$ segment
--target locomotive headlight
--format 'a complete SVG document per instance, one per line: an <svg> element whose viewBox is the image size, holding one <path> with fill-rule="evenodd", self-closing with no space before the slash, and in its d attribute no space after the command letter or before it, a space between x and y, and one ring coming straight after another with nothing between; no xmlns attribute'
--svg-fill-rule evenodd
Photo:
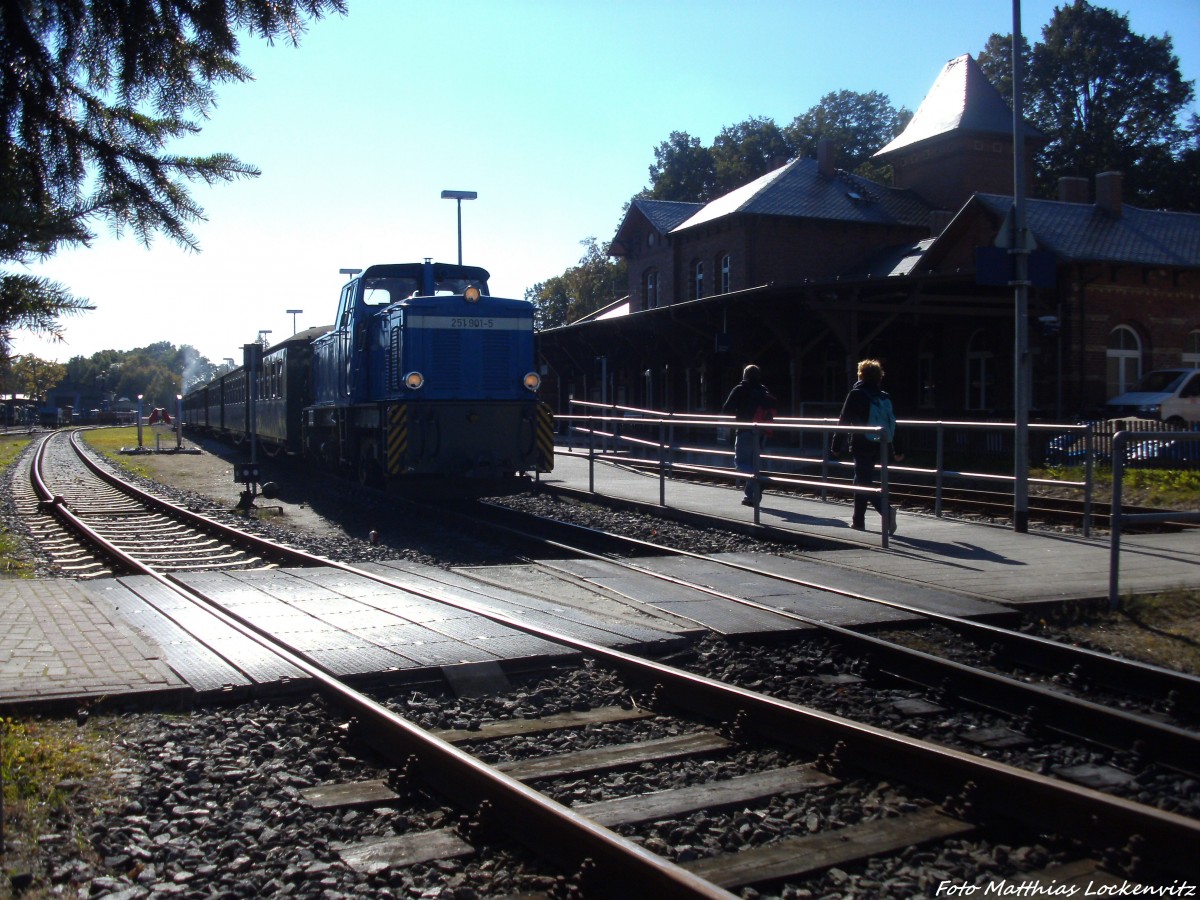
<svg viewBox="0 0 1200 900"><path fill-rule="evenodd" d="M523 381L524 386L530 391L535 392L539 389L541 380L539 374L531 371L524 376Z"/></svg>
<svg viewBox="0 0 1200 900"><path fill-rule="evenodd" d="M478 287L472 286L468 286L465 290L463 296L465 301L469 303L474 303L479 301L481 293Z"/></svg>
<svg viewBox="0 0 1200 900"><path fill-rule="evenodd" d="M405 386L412 390L417 390L421 388L425 381L424 376L419 372L414 371L407 374L404 379Z"/></svg>

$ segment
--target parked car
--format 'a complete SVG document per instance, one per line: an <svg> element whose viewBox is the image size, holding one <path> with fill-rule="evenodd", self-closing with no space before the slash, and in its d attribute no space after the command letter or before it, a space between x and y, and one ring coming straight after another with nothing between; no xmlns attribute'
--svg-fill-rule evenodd
<svg viewBox="0 0 1200 900"><path fill-rule="evenodd" d="M1127 448L1125 465L1130 467L1194 468L1200 461L1200 440L1158 439L1151 439L1132 444Z"/></svg>
<svg viewBox="0 0 1200 900"><path fill-rule="evenodd" d="M1179 368L1155 370L1142 377L1132 390L1109 400L1105 408L1109 417L1136 417L1160 419L1174 425L1180 425L1200 421L1200 369Z"/></svg>

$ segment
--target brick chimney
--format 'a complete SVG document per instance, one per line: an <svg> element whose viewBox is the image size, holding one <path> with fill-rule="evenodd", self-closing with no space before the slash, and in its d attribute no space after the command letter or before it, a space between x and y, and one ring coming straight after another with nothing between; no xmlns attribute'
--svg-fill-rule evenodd
<svg viewBox="0 0 1200 900"><path fill-rule="evenodd" d="M836 173L835 166L835 148L833 142L828 139L823 138L818 140L817 150L818 170L819 174L826 179L830 179L834 178Z"/></svg>
<svg viewBox="0 0 1200 900"><path fill-rule="evenodd" d="M1122 213L1122 173L1117 171L1112 171L1097 174L1095 181L1096 185L1096 207L1114 217L1120 217Z"/></svg>
<svg viewBox="0 0 1200 900"><path fill-rule="evenodd" d="M1058 200L1062 202L1085 204L1089 202L1089 183L1088 178L1065 176L1059 178L1057 188Z"/></svg>

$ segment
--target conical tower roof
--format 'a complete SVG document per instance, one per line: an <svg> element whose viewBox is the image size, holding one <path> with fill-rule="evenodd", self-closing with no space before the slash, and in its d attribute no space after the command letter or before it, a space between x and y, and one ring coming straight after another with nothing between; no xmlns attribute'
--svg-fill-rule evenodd
<svg viewBox="0 0 1200 900"><path fill-rule="evenodd" d="M947 62L930 91L903 132L875 154L875 158L885 157L926 141L963 132L1012 136L1012 110L968 53ZM1025 139L1044 139L1038 130L1025 123Z"/></svg>

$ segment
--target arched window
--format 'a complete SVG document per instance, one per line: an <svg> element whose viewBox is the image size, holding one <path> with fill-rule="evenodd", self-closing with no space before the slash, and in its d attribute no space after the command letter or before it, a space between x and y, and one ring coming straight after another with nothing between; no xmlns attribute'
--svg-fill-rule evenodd
<svg viewBox="0 0 1200 900"><path fill-rule="evenodd" d="M644 278L643 292L644 298L644 308L649 309L656 308L659 304L659 284L658 273L656 269L650 269L645 273Z"/></svg>
<svg viewBox="0 0 1200 900"><path fill-rule="evenodd" d="M694 288L693 297L697 299L703 297L704 264L702 260L698 260L694 262L693 271L693 280Z"/></svg>
<svg viewBox="0 0 1200 900"><path fill-rule="evenodd" d="M977 330L971 337L968 343L966 358L966 385L965 408L969 410L984 410L991 409L993 404L994 370L994 354L983 346L987 336L983 330Z"/></svg>
<svg viewBox="0 0 1200 900"><path fill-rule="evenodd" d="M728 293L731 289L731 258L729 254L723 254L719 259L720 294Z"/></svg>
<svg viewBox="0 0 1200 900"><path fill-rule="evenodd" d="M1195 368L1200 368L1200 329L1191 331L1186 337L1184 344L1184 351L1182 355L1182 361L1184 366L1189 366Z"/></svg>
<svg viewBox="0 0 1200 900"><path fill-rule="evenodd" d="M1121 325L1114 329L1110 334L1106 355L1107 361L1106 377L1107 397L1113 397L1126 392L1140 379L1142 372L1142 348L1141 341L1136 331L1129 326Z"/></svg>

